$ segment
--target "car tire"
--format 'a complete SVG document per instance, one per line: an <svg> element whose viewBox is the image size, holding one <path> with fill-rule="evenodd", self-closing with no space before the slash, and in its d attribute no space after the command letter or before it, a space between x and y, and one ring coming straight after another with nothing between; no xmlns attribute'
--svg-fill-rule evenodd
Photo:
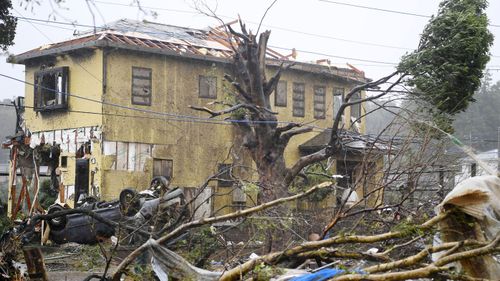
<svg viewBox="0 0 500 281"><path fill-rule="evenodd" d="M139 210L140 208L140 199L138 194L134 189L130 188L124 188L120 193L119 199L120 205L120 209L122 213L122 215L128 216L132 216L136 214Z"/></svg>
<svg viewBox="0 0 500 281"><path fill-rule="evenodd" d="M64 215L48 220L48 223L51 229L55 230L59 230L63 229L66 225L67 221L66 215ZM48 215L61 211L65 210L66 209L62 206L58 205L54 205L50 206L47 212Z"/></svg>

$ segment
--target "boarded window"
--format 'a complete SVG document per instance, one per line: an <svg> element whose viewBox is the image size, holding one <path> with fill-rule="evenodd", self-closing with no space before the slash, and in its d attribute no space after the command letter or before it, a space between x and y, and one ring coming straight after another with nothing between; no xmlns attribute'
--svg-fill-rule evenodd
<svg viewBox="0 0 500 281"><path fill-rule="evenodd" d="M325 119L325 87L323 86L315 86L314 89L314 118L319 119Z"/></svg>
<svg viewBox="0 0 500 281"><path fill-rule="evenodd" d="M279 81L275 92L275 106L287 107L287 82L285 81Z"/></svg>
<svg viewBox="0 0 500 281"><path fill-rule="evenodd" d="M171 178L172 180L173 172L173 162L172 160L164 159L154 159L153 168L153 177L159 176L163 176L170 180Z"/></svg>
<svg viewBox="0 0 500 281"><path fill-rule="evenodd" d="M355 121L359 122L360 121L361 113L361 103L359 103L351 106L351 118L353 122ZM356 92L351 98L349 102L355 102L361 100L361 97L360 92Z"/></svg>
<svg viewBox="0 0 500 281"><path fill-rule="evenodd" d="M233 203L246 203L246 194L241 186L237 186L239 187L235 187L232 192L232 199Z"/></svg>
<svg viewBox="0 0 500 281"><path fill-rule="evenodd" d="M141 105L151 105L152 89L152 70L149 68L132 67L132 104Z"/></svg>
<svg viewBox="0 0 500 281"><path fill-rule="evenodd" d="M200 75L199 78L199 97L204 98L211 98L213 99L217 98L217 81L216 77L210 76L204 76Z"/></svg>
<svg viewBox="0 0 500 281"><path fill-rule="evenodd" d="M232 165L230 164L219 164L218 167L218 186L221 187L231 187L233 184L233 180L231 174L231 170Z"/></svg>
<svg viewBox="0 0 500 281"><path fill-rule="evenodd" d="M46 70L36 71L34 79L34 107L35 111L45 111L67 109L68 105L68 81L69 67L59 67Z"/></svg>
<svg viewBox="0 0 500 281"><path fill-rule="evenodd" d="M333 90L334 101L333 106L333 113L334 119L340 109L340 107L343 102L343 100L345 92L344 88L335 87Z"/></svg>
<svg viewBox="0 0 500 281"><path fill-rule="evenodd" d="M303 83L293 83L293 116L298 117L304 117L305 115L305 84Z"/></svg>

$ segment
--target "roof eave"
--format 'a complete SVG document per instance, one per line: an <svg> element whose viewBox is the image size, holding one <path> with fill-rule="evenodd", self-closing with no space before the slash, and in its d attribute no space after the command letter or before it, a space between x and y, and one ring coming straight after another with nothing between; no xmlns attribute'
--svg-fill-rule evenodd
<svg viewBox="0 0 500 281"><path fill-rule="evenodd" d="M29 51L25 53L8 57L6 61L9 63L20 64L24 64L28 60L46 56L57 55L69 52L80 49L88 48L92 48L99 47L101 41L95 40L75 45L57 47L44 50L34 51Z"/></svg>
<svg viewBox="0 0 500 281"><path fill-rule="evenodd" d="M133 51L153 53L163 55L173 56L175 57L199 60L222 63L231 63L231 58L200 55L187 53L183 54L176 51L163 49L158 49L142 46L134 46L126 44L101 40L93 40L83 43L74 45L58 47L37 51L30 51L23 54L11 56L7 58L7 63L21 64L25 64L27 60L48 56L56 55L86 48L106 47L124 49ZM358 84L364 82L352 77L347 77L333 73L331 73L327 67L301 62L285 61L285 65L295 63L290 69L297 71L301 71L309 73L314 73L332 77L352 83ZM268 59L266 65L278 68L282 61L274 59Z"/></svg>

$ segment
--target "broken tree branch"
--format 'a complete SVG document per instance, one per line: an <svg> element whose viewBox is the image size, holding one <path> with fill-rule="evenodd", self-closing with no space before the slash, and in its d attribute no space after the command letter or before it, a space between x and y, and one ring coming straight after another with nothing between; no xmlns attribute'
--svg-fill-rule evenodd
<svg viewBox="0 0 500 281"><path fill-rule="evenodd" d="M413 232L403 231L394 231L375 235L361 236L363 235L340 235L318 241L305 242L300 245L291 248L287 250L272 253L246 262L226 272L221 276L220 280L223 281L238 280L240 276L245 274L254 268L256 264L265 263L273 264L285 258L297 255L309 251L338 244L357 243L371 243L406 237L411 236ZM421 225L416 227L417 230L424 231L431 229L439 222L448 216L449 212L445 212L430 219ZM367 279L358 279L362 281Z"/></svg>
<svg viewBox="0 0 500 281"><path fill-rule="evenodd" d="M308 127L306 128L302 128L286 132L281 135L280 140L281 141L286 143L287 142L294 136L312 131L312 127Z"/></svg>
<svg viewBox="0 0 500 281"><path fill-rule="evenodd" d="M265 108L248 104L238 104L223 110L218 111L214 111L206 107L201 107L197 106L189 105L189 108L199 111L203 111L208 113L212 116L210 118L231 113L238 110L239 109L247 109L251 111L256 113L260 113L262 109L263 110L266 111L272 114L277 114L277 113Z"/></svg>
<svg viewBox="0 0 500 281"><path fill-rule="evenodd" d="M248 216L254 213L259 212L284 203L290 201L302 198L320 189L327 188L334 184L331 182L324 182L313 187L304 192L292 196L281 198L250 208L231 213L226 215L204 218L186 223L178 227L168 234L161 237L155 241L160 244L168 241L183 233L189 229L204 225ZM148 248L148 244L143 244L137 248L124 259L118 266L113 276L112 280L116 281L120 280L121 275L123 274L128 265L129 265L134 261L136 257Z"/></svg>

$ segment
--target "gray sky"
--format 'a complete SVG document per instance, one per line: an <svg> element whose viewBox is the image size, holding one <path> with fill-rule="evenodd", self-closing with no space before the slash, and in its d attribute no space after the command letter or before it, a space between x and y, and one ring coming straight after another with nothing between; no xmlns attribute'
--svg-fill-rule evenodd
<svg viewBox="0 0 500 281"><path fill-rule="evenodd" d="M402 55L417 46L420 33L427 22L427 18L352 7L316 0L278 0L265 17L262 29L272 29L269 45L284 55L291 52L277 47L294 48L298 50L298 60L304 61L329 58L334 65L345 67L347 62L365 71L366 75L371 78L378 78L390 73L393 69L391 63L397 63ZM193 1L173 0L164 1L140 0L142 6L147 10L154 10L157 14L156 18L139 11L137 7L131 6L133 0L95 0L95 6L92 6L96 26L123 18L138 19L145 19L167 24L199 28L220 25L215 19L202 15L195 10ZM39 46L72 38L75 29L83 31L89 28L19 20L15 43L7 52L17 54ZM64 22L74 22L85 25L93 25L93 17L84 0L66 0L62 7L51 6L49 0L41 0L42 5L20 6L20 0L13 0L14 15L45 20L49 18ZM272 0L223 0L215 1L207 0L208 5L212 8L217 7L217 14L226 22L236 18L238 14L254 30ZM424 15L436 14L439 1L433 0L339 0L335 2L341 2ZM496 36L495 43L491 50L493 56L489 64L494 81L500 80L500 27L490 27L490 31ZM24 94L24 84L0 76L0 100ZM0 58L0 73L8 75L24 80L24 66L12 65L5 62L6 56ZM500 25L500 0L491 0L488 12L491 24Z"/></svg>

